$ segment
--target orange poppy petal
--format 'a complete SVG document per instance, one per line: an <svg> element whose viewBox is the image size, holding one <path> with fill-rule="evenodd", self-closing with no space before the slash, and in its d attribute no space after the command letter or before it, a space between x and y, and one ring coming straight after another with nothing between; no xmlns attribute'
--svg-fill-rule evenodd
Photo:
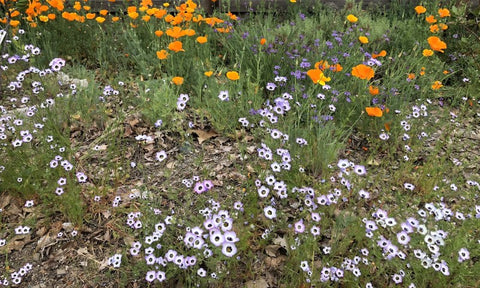
<svg viewBox="0 0 480 288"><path fill-rule="evenodd" d="M378 107L366 107L365 109L368 115L368 116L375 117L382 117L383 115L383 111Z"/></svg>

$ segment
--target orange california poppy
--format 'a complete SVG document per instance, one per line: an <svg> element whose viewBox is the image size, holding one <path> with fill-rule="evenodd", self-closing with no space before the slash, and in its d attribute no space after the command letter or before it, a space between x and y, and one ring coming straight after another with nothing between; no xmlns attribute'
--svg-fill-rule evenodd
<svg viewBox="0 0 480 288"><path fill-rule="evenodd" d="M372 58L374 58L374 59L378 57L385 57L387 54L388 53L384 50L380 51L378 54L372 53Z"/></svg>
<svg viewBox="0 0 480 288"><path fill-rule="evenodd" d="M441 88L442 86L443 88L443 84L439 81L435 81L432 85L431 87L433 90L437 90Z"/></svg>
<svg viewBox="0 0 480 288"><path fill-rule="evenodd" d="M152 0L142 0L140 4L141 6L145 7L149 6L153 6L153 4Z"/></svg>
<svg viewBox="0 0 480 288"><path fill-rule="evenodd" d="M207 71L203 73L205 74L204 75L208 77L211 77L213 75L213 71Z"/></svg>
<svg viewBox="0 0 480 288"><path fill-rule="evenodd" d="M321 69L319 70L324 71L325 69L329 69L330 68L330 64L329 66L328 61L324 60L321 60L317 62L314 65L314 67L317 69Z"/></svg>
<svg viewBox="0 0 480 288"><path fill-rule="evenodd" d="M46 16L50 19L48 20L55 20L56 18L56 14L51 13Z"/></svg>
<svg viewBox="0 0 480 288"><path fill-rule="evenodd" d="M220 27L221 28L216 28L216 32L221 33L228 33L232 30L231 29L230 27L226 28Z"/></svg>
<svg viewBox="0 0 480 288"><path fill-rule="evenodd" d="M20 11L16 10L12 12L11 11L10 17L13 18L20 15Z"/></svg>
<svg viewBox="0 0 480 288"><path fill-rule="evenodd" d="M74 20L74 16L72 14L74 13L66 12L66 11L62 13L62 18L63 18L69 21L73 21Z"/></svg>
<svg viewBox="0 0 480 288"><path fill-rule="evenodd" d="M260 41L260 45L265 45L266 41L266 39L265 38L261 38Z"/></svg>
<svg viewBox="0 0 480 288"><path fill-rule="evenodd" d="M167 13L167 10L163 9L158 9L154 14L155 17L159 19L163 18Z"/></svg>
<svg viewBox="0 0 480 288"><path fill-rule="evenodd" d="M424 49L422 53L423 56L425 57L429 57L433 55L434 53L434 51L429 49Z"/></svg>
<svg viewBox="0 0 480 288"><path fill-rule="evenodd" d="M418 6L417 6L414 8L416 13L418 14L422 14L426 12L426 8L420 5Z"/></svg>
<svg viewBox="0 0 480 288"><path fill-rule="evenodd" d="M48 11L49 7L46 5L41 5L39 9L40 13L43 12L44 12Z"/></svg>
<svg viewBox="0 0 480 288"><path fill-rule="evenodd" d="M440 29L438 25L436 24L434 24L429 27L431 28L429 28L431 33L437 33Z"/></svg>
<svg viewBox="0 0 480 288"><path fill-rule="evenodd" d="M75 19L75 21L79 22L80 23L84 23L85 21L85 16L83 16L79 15L74 12L73 15Z"/></svg>
<svg viewBox="0 0 480 288"><path fill-rule="evenodd" d="M307 71L307 74L310 78L315 84L319 84L323 86L327 84L325 83L328 82L332 79L330 77L326 77L320 69L311 69Z"/></svg>
<svg viewBox="0 0 480 288"><path fill-rule="evenodd" d="M239 72L234 71L230 71L226 73L226 77L230 80L235 81L240 79L240 77L238 73Z"/></svg>
<svg viewBox="0 0 480 288"><path fill-rule="evenodd" d="M54 8L55 8L59 11L63 11L64 7L64 1L60 0L47 0L47 3Z"/></svg>
<svg viewBox="0 0 480 288"><path fill-rule="evenodd" d="M81 6L80 2L76 1L74 4L73 8L78 11L81 10Z"/></svg>
<svg viewBox="0 0 480 288"><path fill-rule="evenodd" d="M219 24L224 22L225 21L216 17L209 17L207 18L203 18L203 22L204 20L208 25L213 27L214 25Z"/></svg>
<svg viewBox="0 0 480 288"><path fill-rule="evenodd" d="M120 17L116 16L115 16L113 17L112 18L112 22L116 22L120 20Z"/></svg>
<svg viewBox="0 0 480 288"><path fill-rule="evenodd" d="M440 8L438 11L439 16L442 18L446 17L451 16L450 13L450 11L448 9L444 8Z"/></svg>
<svg viewBox="0 0 480 288"><path fill-rule="evenodd" d="M374 70L370 67L364 64L360 64L352 68L352 73L351 71L352 76L356 77L360 79L369 80L374 77Z"/></svg>
<svg viewBox="0 0 480 288"><path fill-rule="evenodd" d="M184 32L185 35L188 36L194 36L196 34L195 30L191 29L185 29Z"/></svg>
<svg viewBox="0 0 480 288"><path fill-rule="evenodd" d="M41 15L38 17L41 22L48 22L49 18L48 17L44 15Z"/></svg>
<svg viewBox="0 0 480 288"><path fill-rule="evenodd" d="M170 14L169 14L163 19L168 23L169 23L173 21L174 20L174 16Z"/></svg>
<svg viewBox="0 0 480 288"><path fill-rule="evenodd" d="M362 44L366 44L369 43L369 39L367 37L363 36L359 36L358 38L359 40Z"/></svg>
<svg viewBox="0 0 480 288"><path fill-rule="evenodd" d="M432 37L427 38L427 40L429 44L431 49L439 52L444 53L444 49L448 48L447 47L446 43L442 41L441 40L440 38L435 36L430 36Z"/></svg>
<svg viewBox="0 0 480 288"><path fill-rule="evenodd" d="M330 67L330 70L334 72L340 72L344 69L343 68L339 63L336 63L336 64Z"/></svg>
<svg viewBox="0 0 480 288"><path fill-rule="evenodd" d="M10 26L14 27L14 28L20 25L20 21L16 20L10 20Z"/></svg>
<svg viewBox="0 0 480 288"><path fill-rule="evenodd" d="M416 77L415 73L409 73L407 77L408 79L412 80L416 78Z"/></svg>
<svg viewBox="0 0 480 288"><path fill-rule="evenodd" d="M192 16L192 21L196 23L197 23L203 20L203 16L199 14L199 15L194 16L193 18Z"/></svg>
<svg viewBox="0 0 480 288"><path fill-rule="evenodd" d="M369 93L373 96L378 95L379 93L379 88L375 86L371 86L370 84L369 89Z"/></svg>
<svg viewBox="0 0 480 288"><path fill-rule="evenodd" d="M99 24L103 23L106 19L104 17L100 17L100 16L95 19L98 23L101 23Z"/></svg>
<svg viewBox="0 0 480 288"><path fill-rule="evenodd" d="M154 32L157 37L161 37L164 33L164 32L160 30L157 30Z"/></svg>
<svg viewBox="0 0 480 288"><path fill-rule="evenodd" d="M174 26L174 27L167 29L165 32L167 35L175 39L177 39L183 36L185 36L185 32L183 31L181 27L177 26Z"/></svg>
<svg viewBox="0 0 480 288"><path fill-rule="evenodd" d="M448 29L448 25L444 24L445 23L441 23L437 25L439 26L441 30L447 30Z"/></svg>
<svg viewBox="0 0 480 288"><path fill-rule="evenodd" d="M173 83L178 86L183 84L184 80L184 78L183 77L175 76L177 77L173 77L172 80Z"/></svg>
<svg viewBox="0 0 480 288"><path fill-rule="evenodd" d="M183 45L182 42L178 41L173 41L175 42L171 42L168 46L168 49L175 52L186 51L183 49Z"/></svg>
<svg viewBox="0 0 480 288"><path fill-rule="evenodd" d="M151 16L155 14L159 9L157 8L150 8L146 10L146 13Z"/></svg>
<svg viewBox="0 0 480 288"><path fill-rule="evenodd" d="M231 20L237 20L238 18L238 17L230 12L227 13L227 14Z"/></svg>
<svg viewBox="0 0 480 288"><path fill-rule="evenodd" d="M134 20L138 18L139 14L138 12L132 11L134 12L129 12L128 15L130 18Z"/></svg>
<svg viewBox="0 0 480 288"><path fill-rule="evenodd" d="M348 21L352 23L356 23L358 20L358 18L352 14L348 14L350 15L346 15L348 16L346 17Z"/></svg>
<svg viewBox="0 0 480 288"><path fill-rule="evenodd" d="M382 117L383 115L383 111L378 107L366 107L365 109L368 115L368 116L375 117Z"/></svg>
<svg viewBox="0 0 480 288"><path fill-rule="evenodd" d="M207 36L200 36L196 38L196 41L201 44L203 44L207 42Z"/></svg>
<svg viewBox="0 0 480 288"><path fill-rule="evenodd" d="M166 50L162 49L162 50L156 52L157 57L161 60L163 60L167 58L169 54L168 53Z"/></svg>
<svg viewBox="0 0 480 288"><path fill-rule="evenodd" d="M92 20L93 19L97 16L96 15L95 13L87 13L86 15L86 19Z"/></svg>
<svg viewBox="0 0 480 288"><path fill-rule="evenodd" d="M425 18L425 19L427 23L432 24L436 23L437 21L433 15L430 15Z"/></svg>
<svg viewBox="0 0 480 288"><path fill-rule="evenodd" d="M103 9L99 11L99 14L103 16L106 16L108 14L108 10Z"/></svg>

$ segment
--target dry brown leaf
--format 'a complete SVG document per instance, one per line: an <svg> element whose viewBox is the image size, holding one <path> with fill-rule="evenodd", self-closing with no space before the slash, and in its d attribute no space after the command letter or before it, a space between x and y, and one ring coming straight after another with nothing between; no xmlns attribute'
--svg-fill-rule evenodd
<svg viewBox="0 0 480 288"><path fill-rule="evenodd" d="M104 235L103 234L103 239L105 242L109 242L111 239L110 230L107 229Z"/></svg>
<svg viewBox="0 0 480 288"><path fill-rule="evenodd" d="M91 254L89 253L87 248L86 247L82 247L82 248L77 249L77 254L81 255L83 256Z"/></svg>
<svg viewBox="0 0 480 288"><path fill-rule="evenodd" d="M224 151L221 152L231 152L233 148L232 146L223 146L220 148Z"/></svg>
<svg viewBox="0 0 480 288"><path fill-rule="evenodd" d="M257 151L257 147L255 146L248 146L246 149L248 154L252 154L256 152Z"/></svg>
<svg viewBox="0 0 480 288"><path fill-rule="evenodd" d="M273 240L273 243L277 245L279 245L285 249L287 249L288 245L286 240L285 238L277 237L277 238Z"/></svg>
<svg viewBox="0 0 480 288"><path fill-rule="evenodd" d="M8 204L9 206L9 204L11 200L11 196L9 195L3 196L2 194L2 197L0 199L0 209L4 209Z"/></svg>
<svg viewBox="0 0 480 288"><path fill-rule="evenodd" d="M126 125L124 131L124 137L128 137L133 134L133 132L132 128L128 125Z"/></svg>
<svg viewBox="0 0 480 288"><path fill-rule="evenodd" d="M207 140L208 140L219 135L218 133L213 130L203 131L205 130L194 129L196 130L191 130L188 132L196 134L198 137L197 141L198 139L199 144L201 144Z"/></svg>
<svg viewBox="0 0 480 288"><path fill-rule="evenodd" d="M265 262L266 266L275 269L279 269L283 264L286 261L287 257L283 255L280 255L280 256L272 258L273 257L266 257Z"/></svg>
<svg viewBox="0 0 480 288"><path fill-rule="evenodd" d="M266 254L271 257L277 257L277 254L278 250L282 247L279 245L267 245L265 249Z"/></svg>
<svg viewBox="0 0 480 288"><path fill-rule="evenodd" d="M153 140L152 142L148 141L149 142L145 142L148 144L142 147L146 150L146 153L151 153L153 152L155 148L154 149Z"/></svg>
<svg viewBox="0 0 480 288"><path fill-rule="evenodd" d="M228 174L228 178L239 182L242 182L247 180L247 177L239 172L233 171L229 173Z"/></svg>
<svg viewBox="0 0 480 288"><path fill-rule="evenodd" d="M6 210L6 215L20 216L22 214L22 210L14 203L10 203L9 207Z"/></svg>
<svg viewBox="0 0 480 288"><path fill-rule="evenodd" d="M140 120L137 118L135 118L130 120L129 119L128 124L132 127L136 126L139 122L140 124Z"/></svg>
<svg viewBox="0 0 480 288"><path fill-rule="evenodd" d="M37 241L37 245L35 249L35 252L42 250L48 246L49 246L56 241L56 236L51 236L50 234L46 234L43 236Z"/></svg>
<svg viewBox="0 0 480 288"><path fill-rule="evenodd" d="M36 236L40 237L45 235L47 231L47 228L43 226L39 228L38 228L35 234L36 234Z"/></svg>
<svg viewBox="0 0 480 288"><path fill-rule="evenodd" d="M5 246L1 247L0 248L0 254L5 253L9 253L14 250L18 251L22 250L25 245L31 242L31 237L30 233L25 235L17 235L10 239Z"/></svg>

